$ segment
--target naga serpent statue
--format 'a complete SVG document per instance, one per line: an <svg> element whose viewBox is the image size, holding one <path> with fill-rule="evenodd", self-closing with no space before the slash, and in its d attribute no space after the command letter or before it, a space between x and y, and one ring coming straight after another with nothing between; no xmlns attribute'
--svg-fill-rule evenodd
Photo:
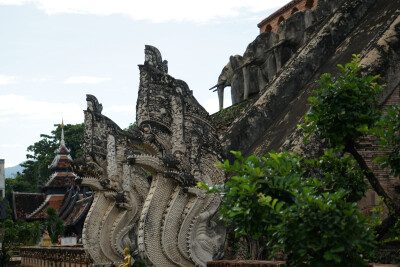
<svg viewBox="0 0 400 267"><path fill-rule="evenodd" d="M136 111L136 126L124 131L102 113L102 106L93 95L87 95L87 109L85 113L85 123L83 151L87 177L80 178L82 185L90 186L95 192L94 200L85 221L82 238L84 248L95 265L123 262L125 246L129 248L134 260L143 260L147 266L179 266L183 267L198 266L206 266L207 261L222 258L226 232L224 223L218 219L217 212L222 198L216 194L207 194L195 186L197 182L206 183L210 186L223 183L225 179L224 172L213 165L220 160L220 144L208 114L193 96L186 83L168 75L167 61L163 61L160 53L156 47L146 45L144 65L139 65L140 73L140 85Z"/></svg>

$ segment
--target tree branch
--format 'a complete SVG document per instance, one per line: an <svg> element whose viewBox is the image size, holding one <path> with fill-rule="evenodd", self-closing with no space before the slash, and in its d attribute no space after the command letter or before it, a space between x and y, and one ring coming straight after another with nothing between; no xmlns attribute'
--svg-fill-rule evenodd
<svg viewBox="0 0 400 267"><path fill-rule="evenodd" d="M345 146L345 151L348 152L353 155L353 156L357 162L360 166L362 171L368 180L371 186L376 193L381 197L388 208L389 210L389 216L397 215L398 217L400 214L400 208L387 193L382 186L379 181L376 177L371 169L369 168L364 159L358 152L355 148L354 144L349 144Z"/></svg>
<svg viewBox="0 0 400 267"><path fill-rule="evenodd" d="M393 226L396 222L397 221L395 217L394 216L390 216L388 217L382 221L382 223L374 229L374 230L377 235L377 240L382 240L382 239L387 232L388 232L389 228Z"/></svg>

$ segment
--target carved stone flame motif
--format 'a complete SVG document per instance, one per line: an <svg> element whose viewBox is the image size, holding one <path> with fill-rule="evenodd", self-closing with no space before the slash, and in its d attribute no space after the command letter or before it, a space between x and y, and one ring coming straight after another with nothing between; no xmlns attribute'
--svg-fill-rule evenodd
<svg viewBox="0 0 400 267"><path fill-rule="evenodd" d="M156 47L146 45L144 65L139 65L140 73L140 85L137 106L137 126L125 131L121 130L113 121L101 114L102 107L94 96L87 95L88 107L85 113L84 153L86 168L97 177L82 178L82 184L87 185L96 191L94 200L85 222L83 233L83 243L87 252L96 265L110 262L119 263L123 261L125 247L129 247L134 259L143 259L147 266L180 266L184 267L197 266L206 266L207 261L221 258L225 239L225 225L218 220L217 211L221 201L217 194L206 194L195 186L198 181L212 185L224 183L224 173L213 165L221 159L219 141L208 114L193 96L186 83L168 75L167 61L163 61L160 53Z"/></svg>

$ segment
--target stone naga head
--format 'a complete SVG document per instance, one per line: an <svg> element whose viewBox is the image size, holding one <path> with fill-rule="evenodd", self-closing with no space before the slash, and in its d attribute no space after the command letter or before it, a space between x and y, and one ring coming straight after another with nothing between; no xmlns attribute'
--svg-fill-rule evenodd
<svg viewBox="0 0 400 267"><path fill-rule="evenodd" d="M161 54L159 51L156 47L150 45L146 45L145 48L145 60L144 65L153 67L154 68L162 72L167 73L168 73L168 61L164 60L163 62Z"/></svg>

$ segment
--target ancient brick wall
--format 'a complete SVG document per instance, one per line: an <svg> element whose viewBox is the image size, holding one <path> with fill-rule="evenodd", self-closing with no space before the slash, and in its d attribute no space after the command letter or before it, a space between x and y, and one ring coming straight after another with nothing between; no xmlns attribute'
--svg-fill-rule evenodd
<svg viewBox="0 0 400 267"><path fill-rule="evenodd" d="M360 147L358 150L359 152L364 158L369 167L373 170L375 175L379 180L383 187L389 194L390 196L394 198L398 197L400 190L400 181L394 177L390 175L390 171L387 169L382 169L379 164L372 162L375 158L384 154L386 152L379 151L379 147L376 143L376 137L372 136L367 136L360 141ZM379 199L376 193L370 188L366 193L366 195L359 203L363 213L367 215L371 214L371 209L379 204ZM400 84L386 100L383 104L382 108L382 112L385 113L386 107L396 104L400 104Z"/></svg>
<svg viewBox="0 0 400 267"><path fill-rule="evenodd" d="M315 10L317 6L318 0L293 0L266 18L257 25L260 29L260 34L264 32L277 32L279 24L290 17L293 14L298 11L304 10L308 9Z"/></svg>

